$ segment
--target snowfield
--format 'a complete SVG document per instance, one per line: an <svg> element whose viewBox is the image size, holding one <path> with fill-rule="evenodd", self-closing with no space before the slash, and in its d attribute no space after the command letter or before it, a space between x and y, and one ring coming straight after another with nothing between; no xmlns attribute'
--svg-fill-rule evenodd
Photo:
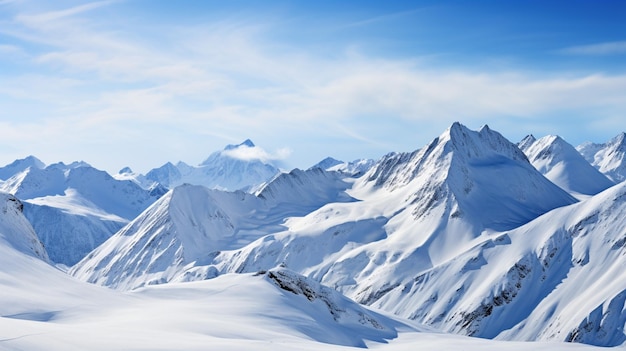
<svg viewBox="0 0 626 351"><path fill-rule="evenodd" d="M605 347L626 348L626 183L618 183L623 139L618 137L606 144L587 144L578 151L557 136L528 137L516 145L486 126L474 132L457 122L424 147L409 153L390 153L377 161L363 160L345 163L329 157L310 169L278 173L263 160L249 161L259 150L250 140L213 154L199 167L169 164L144 177L127 168L114 178L84 163L45 165L32 156L0 169L0 214L0 350L346 350L364 348L379 350L591 350ZM185 178L207 183L228 178L228 171L240 174L221 186L181 184L162 194L162 190ZM224 191L229 186L249 191Z"/></svg>

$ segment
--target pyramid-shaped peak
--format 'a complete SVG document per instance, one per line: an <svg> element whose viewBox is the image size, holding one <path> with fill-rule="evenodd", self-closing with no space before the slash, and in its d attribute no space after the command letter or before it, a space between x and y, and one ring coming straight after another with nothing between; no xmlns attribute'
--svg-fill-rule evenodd
<svg viewBox="0 0 626 351"><path fill-rule="evenodd" d="M242 142L243 143L237 144L230 144L225 147L225 150L230 150L235 149L241 147L247 147L251 148L256 146L255 145L250 139L247 139Z"/></svg>
<svg viewBox="0 0 626 351"><path fill-rule="evenodd" d="M326 170L334 166L339 165L344 163L343 161L335 159L336 158L331 157L327 157L310 168L320 168Z"/></svg>

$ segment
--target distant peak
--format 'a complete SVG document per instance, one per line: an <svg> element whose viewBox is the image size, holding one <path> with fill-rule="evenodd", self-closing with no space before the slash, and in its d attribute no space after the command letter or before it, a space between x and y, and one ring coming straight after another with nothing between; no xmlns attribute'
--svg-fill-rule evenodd
<svg viewBox="0 0 626 351"><path fill-rule="evenodd" d="M491 130L487 124L484 124L481 128L480 126L479 132L482 132L483 130L486 131L491 131Z"/></svg>
<svg viewBox="0 0 626 351"><path fill-rule="evenodd" d="M45 164L37 158L35 156L29 155L23 159L19 159L7 166L12 167L16 167L19 165L24 165L33 167L41 169L45 168Z"/></svg>
<svg viewBox="0 0 626 351"><path fill-rule="evenodd" d="M236 145L232 144L230 144L225 147L225 150L230 150L238 148L243 146L253 148L251 147L255 147L255 144L249 139L247 139L241 143Z"/></svg>
<svg viewBox="0 0 626 351"><path fill-rule="evenodd" d="M132 174L133 172L131 168L127 166L128 167L125 167L120 170L119 170L118 174Z"/></svg>
<svg viewBox="0 0 626 351"><path fill-rule="evenodd" d="M310 168L320 168L325 170L334 166L345 163L332 157L326 157L315 165Z"/></svg>

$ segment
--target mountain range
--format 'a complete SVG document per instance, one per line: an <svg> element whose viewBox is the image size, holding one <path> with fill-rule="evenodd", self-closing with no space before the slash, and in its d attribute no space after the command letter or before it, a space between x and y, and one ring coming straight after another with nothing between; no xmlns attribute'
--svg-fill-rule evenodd
<svg viewBox="0 0 626 351"><path fill-rule="evenodd" d="M390 153L377 160L338 161L330 157L306 170L282 171L258 156L258 147L248 140L214 153L198 167L169 163L142 176L127 168L114 177L83 163L46 165L32 156L0 169L4 199L13 216L0 231L17 233L23 238L0 241L17 261L38 260L36 272L45 272L54 263L68 266L67 273L77 279L67 284L65 273L51 273L45 284L59 284L49 308L29 307L25 297L12 309L3 306L2 315L25 316L25 320L73 322L66 297L70 288L85 292L85 303L99 298L124 311L135 299L148 309L163 304L191 309L176 296L199 299L204 292L235 305L256 296L286 306L262 333L279 330L291 340L294 331L318 342L361 347L392 341L389 349L411 347L395 339L414 338L434 331L504 341L565 341L600 346L623 346L626 341L626 261L626 196L623 133L605 144L586 143L576 148L558 136L528 137L515 144L487 126L474 131L456 122L428 144L412 152ZM81 308L74 314L91 323L112 322L99 307ZM252 317L241 311L206 309L249 326ZM487 340L481 345L463 338L458 341L479 349L509 345ZM21 271L9 267L6 275L18 280ZM570 348L566 344L534 344L538 347ZM213 333L233 333L225 325ZM248 332L241 338L256 339L259 335ZM202 307L212 303L209 297L202 297ZM277 327L287 320L300 321ZM109 233L96 238L94 233Z"/></svg>

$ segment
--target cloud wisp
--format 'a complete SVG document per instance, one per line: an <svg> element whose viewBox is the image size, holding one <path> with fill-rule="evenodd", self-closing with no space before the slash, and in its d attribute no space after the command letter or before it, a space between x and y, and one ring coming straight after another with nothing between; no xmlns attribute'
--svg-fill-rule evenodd
<svg viewBox="0 0 626 351"><path fill-rule="evenodd" d="M260 161L265 163L269 163L277 161L283 161L289 157L292 151L288 148L283 148L279 149L274 153L269 153L262 148L258 146L254 146L240 145L239 147L222 151L222 155L232 158L244 161Z"/></svg>
<svg viewBox="0 0 626 351"><path fill-rule="evenodd" d="M567 48L561 50L561 52L565 54L576 55L599 56L618 55L626 55L626 41L615 41L613 42L609 42L599 43L587 45L575 46Z"/></svg>

